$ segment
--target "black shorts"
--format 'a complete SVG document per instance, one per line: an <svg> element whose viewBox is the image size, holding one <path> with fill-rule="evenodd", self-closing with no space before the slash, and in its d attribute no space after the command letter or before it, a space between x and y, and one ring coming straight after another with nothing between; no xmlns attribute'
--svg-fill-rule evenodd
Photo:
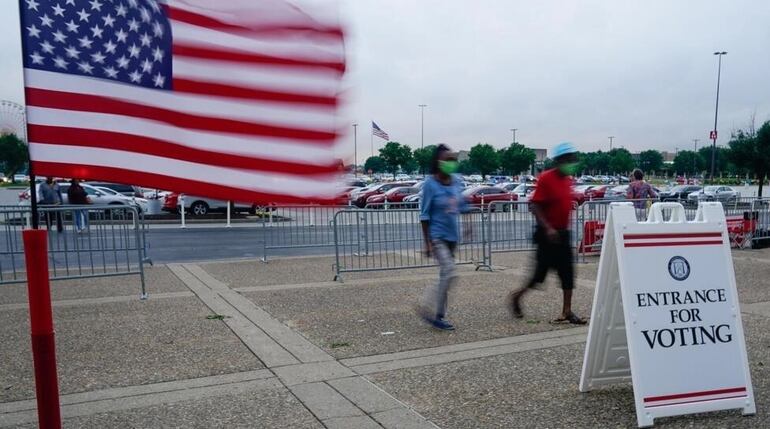
<svg viewBox="0 0 770 429"><path fill-rule="evenodd" d="M538 228L535 233L535 241L537 245L536 258L536 266L533 279L533 284L538 284L544 281L549 270L552 268L556 270L560 279L562 289L569 290L574 289L574 274L573 257L569 230L559 230L559 242L551 242L545 235L544 230Z"/></svg>

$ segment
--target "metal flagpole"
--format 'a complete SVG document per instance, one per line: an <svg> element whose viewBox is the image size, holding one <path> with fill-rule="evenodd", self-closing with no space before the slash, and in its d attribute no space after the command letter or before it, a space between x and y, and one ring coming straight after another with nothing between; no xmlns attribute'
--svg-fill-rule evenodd
<svg viewBox="0 0 770 429"><path fill-rule="evenodd" d="M374 157L374 153L373 136L374 136L373 131L373 121L371 121L371 130L370 135L371 143L370 141L371 147L371 157Z"/></svg>
<svg viewBox="0 0 770 429"><path fill-rule="evenodd" d="M357 127L358 125L359 124L355 123L352 125L354 129L354 175L356 178L358 174L357 163Z"/></svg>

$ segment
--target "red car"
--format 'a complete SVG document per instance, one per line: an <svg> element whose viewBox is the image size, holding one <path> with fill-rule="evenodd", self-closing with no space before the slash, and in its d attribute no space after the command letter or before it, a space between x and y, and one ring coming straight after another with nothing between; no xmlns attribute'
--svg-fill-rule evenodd
<svg viewBox="0 0 770 429"><path fill-rule="evenodd" d="M382 194L396 187L407 187L412 186L417 182L393 182L391 183L385 183L374 185L359 192L353 195L353 204L361 208L366 206L368 198L375 195Z"/></svg>
<svg viewBox="0 0 770 429"><path fill-rule="evenodd" d="M391 203L401 203L405 197L418 193L420 190L412 186L403 186L394 188L384 193L370 196L366 202L367 205L372 204L382 204L386 202Z"/></svg>
<svg viewBox="0 0 770 429"><path fill-rule="evenodd" d="M610 186L606 185L601 185L588 189L585 193L586 199L590 200L603 199L607 190L611 188Z"/></svg>
<svg viewBox="0 0 770 429"><path fill-rule="evenodd" d="M577 207L581 205L588 199L586 193L594 187L594 185L580 185L573 187L572 195L573 201Z"/></svg>
<svg viewBox="0 0 770 429"><path fill-rule="evenodd" d="M487 204L491 202L501 201L505 201L509 202L518 200L518 196L498 187L476 187L464 191L463 195L468 203L472 205L476 205Z"/></svg>

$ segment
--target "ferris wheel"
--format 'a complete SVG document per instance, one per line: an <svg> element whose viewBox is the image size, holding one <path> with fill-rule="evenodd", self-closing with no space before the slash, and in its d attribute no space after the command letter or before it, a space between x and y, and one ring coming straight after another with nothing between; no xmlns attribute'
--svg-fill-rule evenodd
<svg viewBox="0 0 770 429"><path fill-rule="evenodd" d="M0 135L10 133L14 134L24 141L26 141L26 127L25 110L23 106L17 103L5 100L0 100Z"/></svg>

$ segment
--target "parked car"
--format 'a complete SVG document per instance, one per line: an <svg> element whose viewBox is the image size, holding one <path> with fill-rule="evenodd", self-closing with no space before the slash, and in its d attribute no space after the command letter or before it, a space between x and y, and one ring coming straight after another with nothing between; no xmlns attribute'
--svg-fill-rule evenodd
<svg viewBox="0 0 770 429"><path fill-rule="evenodd" d="M672 201L687 200L689 195L694 192L700 192L703 188L699 186L687 185L679 185L674 187L667 191L663 191L658 194L660 201Z"/></svg>
<svg viewBox="0 0 770 429"><path fill-rule="evenodd" d="M511 192L516 195L519 201L528 201L532 194L536 188L536 184L527 183L523 183L516 187Z"/></svg>
<svg viewBox="0 0 770 429"><path fill-rule="evenodd" d="M689 193L687 200L689 204L696 205L700 202L707 201L718 201L724 204L737 202L740 197L740 193L727 186L707 186L698 192Z"/></svg>
<svg viewBox="0 0 770 429"><path fill-rule="evenodd" d="M203 216L213 212L223 212L227 210L228 201L214 199L192 195L184 194L184 206L185 212L195 216ZM247 212L251 214L255 214L259 212L274 210L274 205L267 203L255 203L233 202L231 208L232 212ZM178 213L181 206L180 193L171 193L165 198L162 210L167 212Z"/></svg>
<svg viewBox="0 0 770 429"><path fill-rule="evenodd" d="M367 205L374 204L382 204L386 202L391 203L402 203L405 197L419 193L419 189L413 186L404 186L390 189L389 191L383 193L370 196L366 202Z"/></svg>
<svg viewBox="0 0 770 429"><path fill-rule="evenodd" d="M99 186L95 186L95 188L104 193L108 195L115 195L113 196L124 198L131 203L137 205L139 212L147 212L149 204L147 199L137 197L127 196L113 189Z"/></svg>
<svg viewBox="0 0 770 429"><path fill-rule="evenodd" d="M108 188L113 190L123 195L131 197L136 197L143 198L143 193L141 189L137 186L120 184L104 182L90 182L90 181L86 184L99 188Z"/></svg>
<svg viewBox="0 0 770 429"><path fill-rule="evenodd" d="M410 195L405 197L402 202L406 205L411 208L418 208L422 197L422 190L421 190L415 194Z"/></svg>
<svg viewBox="0 0 770 429"><path fill-rule="evenodd" d="M627 196L629 185L620 185L612 187L606 190L603 198L606 200L625 200Z"/></svg>
<svg viewBox="0 0 770 429"><path fill-rule="evenodd" d="M134 198L123 195L110 190L101 190L89 184L80 184L84 189L92 204L97 205L129 205L134 204ZM58 184L62 195L62 204L69 204L67 192L70 186L70 183L63 182ZM30 203L30 191L28 188L19 195L19 205L25 205ZM36 186L38 199L40 195L39 190L39 182ZM146 209L146 200L144 200L144 209Z"/></svg>
<svg viewBox="0 0 770 429"><path fill-rule="evenodd" d="M370 186L350 196L353 204L361 208L364 208L369 197L375 195L384 193L394 188L399 187L412 186L416 184L417 183L413 181L409 182L400 182L382 183Z"/></svg>
<svg viewBox="0 0 770 429"><path fill-rule="evenodd" d="M608 185L598 185L600 186L595 186L585 191L586 199L589 200L603 199L605 196L607 190L612 187Z"/></svg>
<svg viewBox="0 0 770 429"><path fill-rule="evenodd" d="M472 205L480 206L482 203L485 204L498 201L506 201L510 202L519 200L517 194L510 193L499 187L493 187L481 186L463 191L463 195L468 203ZM496 209L493 205L492 210Z"/></svg>
<svg viewBox="0 0 770 429"><path fill-rule="evenodd" d="M13 176L13 182L29 182L30 178L28 175L22 174L16 174L14 175Z"/></svg>
<svg viewBox="0 0 770 429"><path fill-rule="evenodd" d="M572 195L574 203L578 206L582 205L587 199L586 192L596 185L579 185L573 187L573 191Z"/></svg>

